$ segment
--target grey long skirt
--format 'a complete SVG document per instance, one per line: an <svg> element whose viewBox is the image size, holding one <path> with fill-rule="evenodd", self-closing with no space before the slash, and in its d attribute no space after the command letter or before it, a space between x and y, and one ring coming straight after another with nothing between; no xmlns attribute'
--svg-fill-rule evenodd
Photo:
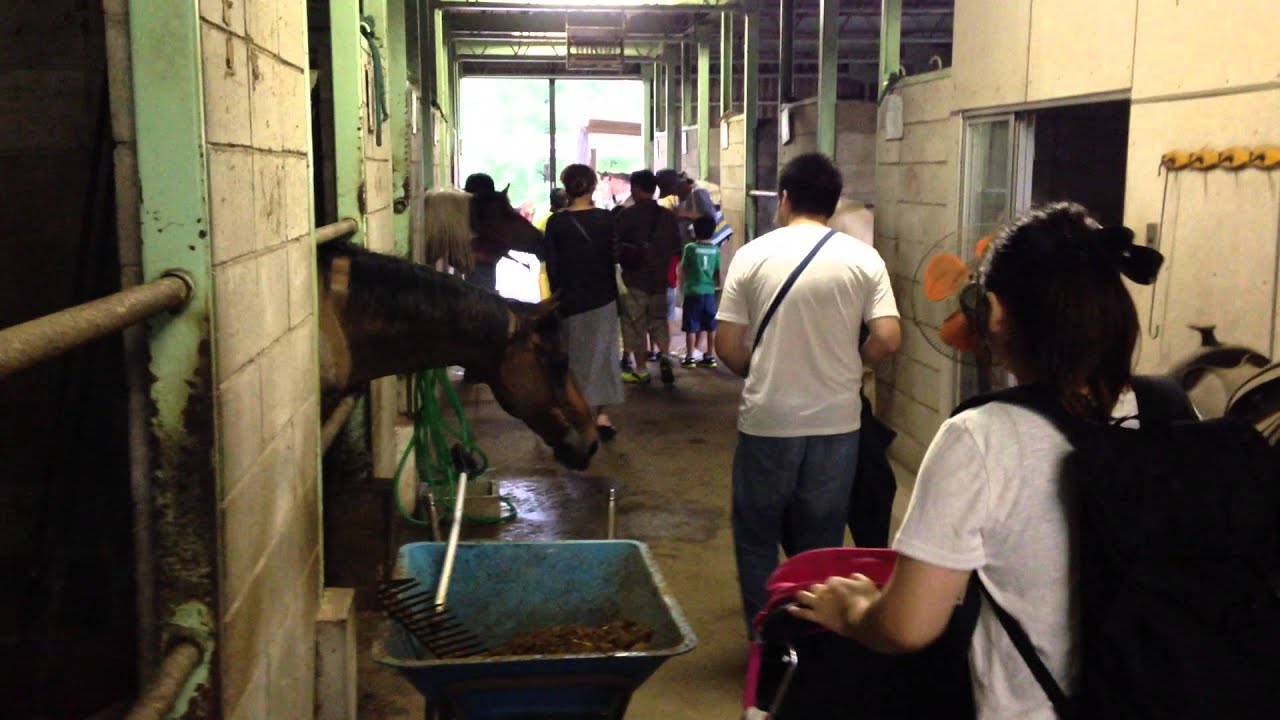
<svg viewBox="0 0 1280 720"><path fill-rule="evenodd" d="M570 368L588 405L592 407L619 404L624 398L618 362L620 357L619 342L620 329L616 301L599 308L567 317L563 321L563 339L570 363Z"/></svg>

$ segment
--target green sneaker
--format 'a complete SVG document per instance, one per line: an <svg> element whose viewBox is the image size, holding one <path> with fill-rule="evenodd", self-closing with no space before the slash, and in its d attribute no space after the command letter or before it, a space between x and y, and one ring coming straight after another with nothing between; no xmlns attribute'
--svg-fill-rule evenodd
<svg viewBox="0 0 1280 720"><path fill-rule="evenodd" d="M698 363L691 357L685 357L681 363L682 367L687 369L696 367Z"/></svg>
<svg viewBox="0 0 1280 720"><path fill-rule="evenodd" d="M622 372L621 378L624 383L633 384L647 384L651 382L652 378L650 374L646 371L638 372L633 369L629 369Z"/></svg>
<svg viewBox="0 0 1280 720"><path fill-rule="evenodd" d="M663 356L660 360L660 373L663 384L671 385L675 383L675 377L672 363L669 357Z"/></svg>
<svg viewBox="0 0 1280 720"><path fill-rule="evenodd" d="M716 358L713 356L707 355L697 362L697 366L704 368L716 368L718 365Z"/></svg>

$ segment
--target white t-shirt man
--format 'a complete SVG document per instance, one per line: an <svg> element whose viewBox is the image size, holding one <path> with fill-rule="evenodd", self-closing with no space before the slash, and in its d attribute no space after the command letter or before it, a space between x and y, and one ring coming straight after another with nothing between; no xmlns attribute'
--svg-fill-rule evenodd
<svg viewBox="0 0 1280 720"><path fill-rule="evenodd" d="M877 318L900 317L885 264L872 246L837 232L818 253L779 306L751 360L751 368L740 402L738 429L745 434L769 437L794 437L841 434L860 430L862 361L859 351L860 324ZM781 227L743 246L736 253L727 273L717 319L747 326L747 343L754 342L756 330L773 298L795 268L829 230L813 223Z"/></svg>
<svg viewBox="0 0 1280 720"><path fill-rule="evenodd" d="M904 522L893 545L899 553L942 568L976 571L997 602L1022 624L1050 672L1068 694L1073 690L1078 669L1073 642L1077 625L1069 591L1067 522L1059 488L1059 467L1071 448L1065 437L1051 422L1030 409L992 402L945 421L923 459ZM1013 718L1057 720L1053 708L985 600L970 649L970 666L979 718L986 720ZM1139 412L1133 391L1122 393L1112 416L1131 419Z"/></svg>

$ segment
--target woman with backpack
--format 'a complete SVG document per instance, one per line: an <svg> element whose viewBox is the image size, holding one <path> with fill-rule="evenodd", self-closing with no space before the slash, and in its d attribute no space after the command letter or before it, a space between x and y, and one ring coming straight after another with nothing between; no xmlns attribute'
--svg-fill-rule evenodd
<svg viewBox="0 0 1280 720"><path fill-rule="evenodd" d="M1019 621L1053 680L1070 696L1077 683L1080 628L1060 467L1073 448L1055 422L1027 407L1005 402L992 402L958 413L942 425L922 463L906 517L893 546L900 555L892 578L881 590L862 575L830 579L799 594L791 612L884 653L902 653L924 648L942 634L975 574L986 594L970 646L970 671L978 718L1055 718L1055 706L993 610L992 600ZM1126 418L1135 425L1139 407L1132 386L1132 359L1140 327L1137 311L1121 276L1146 284L1153 281L1162 259L1156 251L1133 244L1131 230L1100 227L1079 204L1056 203L1029 213L1004 230L993 243L978 274L974 329L1022 385L1036 386L1075 418L1101 423Z"/></svg>

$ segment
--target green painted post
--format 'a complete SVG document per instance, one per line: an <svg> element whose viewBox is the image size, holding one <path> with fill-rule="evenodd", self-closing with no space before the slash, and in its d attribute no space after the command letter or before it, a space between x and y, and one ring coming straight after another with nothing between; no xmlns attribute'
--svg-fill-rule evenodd
<svg viewBox="0 0 1280 720"><path fill-rule="evenodd" d="M362 37L360 31L360 0L333 0L329 2L334 120L334 152L337 211L338 218L350 217L361 220L361 228L350 238L353 242L364 244L362 189L364 181L364 115L362 111L364 84Z"/></svg>
<svg viewBox="0 0 1280 720"><path fill-rule="evenodd" d="M836 146L837 80L839 58L838 29L840 20L839 15L840 0L820 0L820 49L819 62L817 150L830 158L834 158Z"/></svg>
<svg viewBox="0 0 1280 720"><path fill-rule="evenodd" d="M744 147L744 162L745 188L748 193L744 204L747 241L754 239L756 230L756 201L749 193L757 188L757 145L758 105L758 70L760 46L760 18L758 8L752 7L744 15L744 74L743 81Z"/></svg>
<svg viewBox="0 0 1280 720"><path fill-rule="evenodd" d="M882 0L881 7L879 73L879 95L882 95L888 84L890 76L901 68L901 34L902 0Z"/></svg>
<svg viewBox="0 0 1280 720"><path fill-rule="evenodd" d="M643 163L645 168L653 169L654 165L654 66L647 65L642 68L643 100L643 106L641 135L643 151Z"/></svg>
<svg viewBox="0 0 1280 720"><path fill-rule="evenodd" d="M435 85L435 100L444 122L440 130L440 136L435 152L435 174L443 186L449 186L451 182L452 135L451 84L449 80L449 56L445 45L444 22L443 12L437 8L433 13L433 33L435 41L435 55L434 60L436 80ZM448 172L440 172L441 168Z"/></svg>
<svg viewBox="0 0 1280 720"><path fill-rule="evenodd" d="M710 42L705 38L700 38L697 47L697 111L698 177L704 180L708 178L710 173L710 57Z"/></svg>
<svg viewBox="0 0 1280 720"><path fill-rule="evenodd" d="M378 35L385 37L386 51L383 56L386 67L390 138L391 145L394 247L397 255L407 256L409 252L410 215L408 211L410 144L408 76L410 53L407 41L406 12L404 0L385 0L386 18L385 29Z"/></svg>
<svg viewBox="0 0 1280 720"><path fill-rule="evenodd" d="M691 76L692 70L688 43L681 43L679 55L680 67L680 95L681 125L682 129L693 124L694 120L694 103L693 80Z"/></svg>
<svg viewBox="0 0 1280 720"><path fill-rule="evenodd" d="M679 77L673 67L679 51L673 46L669 45L664 50L665 106L666 116L664 124L666 131L666 144L665 163L664 167L672 169L680 169L680 160L682 152L682 131L677 103L677 86L679 82Z"/></svg>
<svg viewBox="0 0 1280 720"><path fill-rule="evenodd" d="M131 0L128 12L138 177L140 184L140 218L143 282L178 268L192 280L191 300L178 312L158 316L148 323L152 414L150 419L151 475L149 505L153 508L151 545L156 551L154 567L137 569L140 578L154 572L154 606L139 611L166 621L182 606L197 602L218 618L218 492L214 396L214 359L211 345L213 289L208 178L206 159L203 77L198 4L194 2L154 3L147 0ZM198 720L215 717L218 702L194 705L186 716ZM220 663L215 653L211 660L209 684L217 690ZM158 657L164 647L144 648L143 656Z"/></svg>
<svg viewBox="0 0 1280 720"><path fill-rule="evenodd" d="M720 84L719 88L720 102L720 114L721 118L733 112L733 59L734 49L733 38L735 25L733 12L723 12L721 16L720 55Z"/></svg>
<svg viewBox="0 0 1280 720"><path fill-rule="evenodd" d="M794 100L793 93L793 69L794 61L793 40L795 20L794 7L795 0L780 0L779 17L779 83L778 100L780 105Z"/></svg>

